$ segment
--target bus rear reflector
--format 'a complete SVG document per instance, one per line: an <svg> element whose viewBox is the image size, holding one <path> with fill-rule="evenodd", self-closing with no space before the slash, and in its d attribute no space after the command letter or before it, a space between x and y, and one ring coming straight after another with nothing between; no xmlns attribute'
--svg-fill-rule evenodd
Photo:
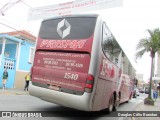
<svg viewBox="0 0 160 120"><path fill-rule="evenodd" d="M93 88L94 80L94 76L92 75L88 75L86 82L85 88L85 92L91 93Z"/></svg>
<svg viewBox="0 0 160 120"><path fill-rule="evenodd" d="M85 88L86 87L87 88L92 89L93 85L91 84L86 84Z"/></svg>
<svg viewBox="0 0 160 120"><path fill-rule="evenodd" d="M87 80L91 81L95 80L94 79L93 75L88 75Z"/></svg>

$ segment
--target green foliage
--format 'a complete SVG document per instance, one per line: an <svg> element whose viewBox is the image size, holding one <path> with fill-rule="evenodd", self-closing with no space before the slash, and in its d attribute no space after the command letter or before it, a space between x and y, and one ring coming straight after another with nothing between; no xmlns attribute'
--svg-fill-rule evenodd
<svg viewBox="0 0 160 120"><path fill-rule="evenodd" d="M151 36L140 40L137 45L136 50L137 50L136 54L136 58L139 58L143 56L145 54L143 53L150 52L151 57L155 58L154 57L156 52L160 51L160 32L159 28L154 29L153 31L151 30L147 30L147 31L149 34Z"/></svg>
<svg viewBox="0 0 160 120"><path fill-rule="evenodd" d="M150 79L150 83L149 92L148 99L145 99L144 103L149 104L153 104L154 106L154 102L151 98L151 90L152 86L151 82L152 83L153 67L153 58L155 57L155 53L160 51L160 32L159 28L154 29L153 31L151 30L147 30L147 32L148 32L150 36L144 39L141 39L138 43L136 48L137 52L136 53L136 59L141 57L145 54L143 53L150 52L151 60L151 66Z"/></svg>

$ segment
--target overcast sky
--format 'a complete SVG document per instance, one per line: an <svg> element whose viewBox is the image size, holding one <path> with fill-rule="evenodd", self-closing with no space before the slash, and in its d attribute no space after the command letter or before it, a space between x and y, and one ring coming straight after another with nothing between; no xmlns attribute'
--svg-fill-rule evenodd
<svg viewBox="0 0 160 120"><path fill-rule="evenodd" d="M159 28L160 26L160 0L123 0L123 5L122 7L112 8L95 11L89 12L91 13L95 13L99 14L103 17L106 22L108 26L127 55L131 61L138 73L140 73L144 74L144 79L146 80L149 78L150 74L150 59L149 54L146 54L143 58L138 60L136 64L134 60L135 50L136 46L139 40L146 37L146 30L149 29ZM4 16L0 15L0 32L13 31L15 30L13 29L20 30L25 29L31 32L32 34L37 35L39 30L40 22L42 20L31 21L27 21L27 17L29 8L39 7L48 5L52 5L72 1L70 0L64 0L58 1L54 0L24 0L24 4L23 2L17 4L11 8L6 11ZM6 3L11 0L0 0L0 8L6 4ZM11 27L12 27L12 29L1 24L2 23ZM12 2L16 1L17 0L12 0Z"/></svg>

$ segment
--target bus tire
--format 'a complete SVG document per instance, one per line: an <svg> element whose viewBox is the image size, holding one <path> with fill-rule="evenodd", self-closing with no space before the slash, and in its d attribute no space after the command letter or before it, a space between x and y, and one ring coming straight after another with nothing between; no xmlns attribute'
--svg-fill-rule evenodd
<svg viewBox="0 0 160 120"><path fill-rule="evenodd" d="M113 111L114 103L114 95L112 95L109 101L109 103L107 111L110 113Z"/></svg>
<svg viewBox="0 0 160 120"><path fill-rule="evenodd" d="M130 102L128 101L131 100L132 96L132 93L130 93L130 97L129 98L126 102L126 103Z"/></svg>
<svg viewBox="0 0 160 120"><path fill-rule="evenodd" d="M120 99L117 95L117 99L115 100L113 109L115 112L118 108L120 103Z"/></svg>

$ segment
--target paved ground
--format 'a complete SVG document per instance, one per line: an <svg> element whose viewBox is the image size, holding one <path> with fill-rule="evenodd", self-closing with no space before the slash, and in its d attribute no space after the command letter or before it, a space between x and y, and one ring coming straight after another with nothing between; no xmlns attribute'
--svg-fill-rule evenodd
<svg viewBox="0 0 160 120"><path fill-rule="evenodd" d="M153 111L152 112L159 115L159 117L132 117L132 120L160 120L160 96L159 99L158 97L154 103L154 106L150 105L143 104L145 103L143 102L142 102L137 106L136 111L141 111L139 112L143 111L141 112L146 111L148 111L145 113L149 112L150 113L149 111Z"/></svg>
<svg viewBox="0 0 160 120"><path fill-rule="evenodd" d="M18 95L24 95L29 94L28 91L24 91L21 89L4 89L6 90L0 89L0 94L4 94L5 95L9 94Z"/></svg>
<svg viewBox="0 0 160 120"><path fill-rule="evenodd" d="M136 109L137 112L150 111L160 111L160 97L155 101L155 105L153 106L149 105L145 105L143 102L142 100L137 106ZM21 89L10 89L4 90L0 89L0 94L7 95L27 95L29 94L28 91L24 91ZM160 120L160 117L132 117L131 120ZM132 101L133 103L133 100L139 100L137 99L133 99ZM121 108L123 108L123 105L121 105Z"/></svg>

